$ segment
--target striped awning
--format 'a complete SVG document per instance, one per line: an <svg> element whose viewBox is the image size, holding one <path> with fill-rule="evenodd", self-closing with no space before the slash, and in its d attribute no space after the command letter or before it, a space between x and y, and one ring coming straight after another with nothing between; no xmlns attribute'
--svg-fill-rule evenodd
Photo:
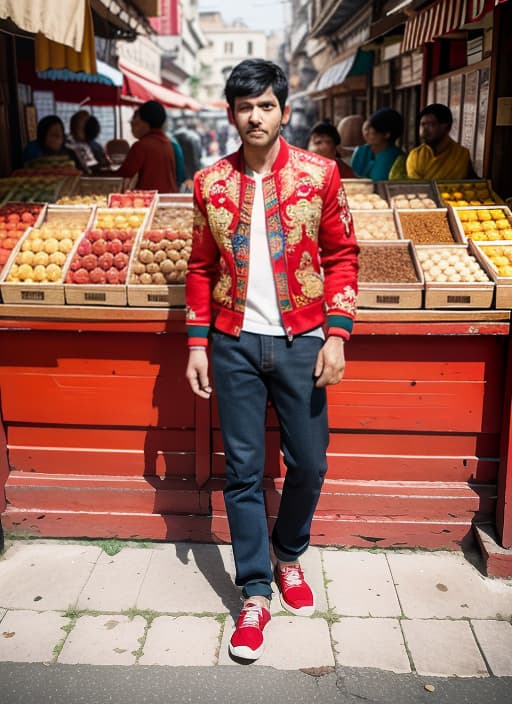
<svg viewBox="0 0 512 704"><path fill-rule="evenodd" d="M461 28L468 23L479 20L486 14L491 11L499 4L508 0L438 0L430 6L414 15L406 24L401 50L403 52L410 52L427 43Z"/></svg>

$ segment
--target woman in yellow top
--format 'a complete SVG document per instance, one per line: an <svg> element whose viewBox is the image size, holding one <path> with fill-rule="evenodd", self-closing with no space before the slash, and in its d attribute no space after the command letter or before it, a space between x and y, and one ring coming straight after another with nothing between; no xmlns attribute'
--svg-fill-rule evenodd
<svg viewBox="0 0 512 704"><path fill-rule="evenodd" d="M453 120L452 114L449 108L442 104L431 104L424 108L419 114L419 134L423 144L411 150L407 158L406 165L407 175L409 179L432 180L459 179L477 178L471 163L469 151L450 138L449 133L451 129Z"/></svg>

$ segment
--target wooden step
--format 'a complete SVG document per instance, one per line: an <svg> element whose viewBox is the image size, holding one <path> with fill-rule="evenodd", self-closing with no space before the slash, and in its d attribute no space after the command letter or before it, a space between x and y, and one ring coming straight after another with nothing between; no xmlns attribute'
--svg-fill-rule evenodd
<svg viewBox="0 0 512 704"><path fill-rule="evenodd" d="M128 478L75 475L54 475L11 471L5 487L6 498L9 506L14 509L27 510L34 509L95 512L107 511L132 513L179 514L209 514L210 492L198 488L195 480L188 478L161 478L153 476Z"/></svg>

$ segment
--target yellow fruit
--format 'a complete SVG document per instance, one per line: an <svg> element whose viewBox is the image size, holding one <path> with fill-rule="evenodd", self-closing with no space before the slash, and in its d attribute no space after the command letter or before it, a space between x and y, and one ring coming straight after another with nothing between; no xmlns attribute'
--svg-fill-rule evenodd
<svg viewBox="0 0 512 704"><path fill-rule="evenodd" d="M42 239L38 238L30 241L27 241L28 246L29 245L28 249L32 249L30 250L35 253L41 251L43 251L45 247L45 243Z"/></svg>
<svg viewBox="0 0 512 704"><path fill-rule="evenodd" d="M487 221L485 222L481 222L480 224L482 229L486 231L491 231L491 230L495 231L497 230L496 223L493 221Z"/></svg>
<svg viewBox="0 0 512 704"><path fill-rule="evenodd" d="M503 229L500 233L500 237L504 239L508 240L512 239L512 228L506 228L508 229Z"/></svg>
<svg viewBox="0 0 512 704"><path fill-rule="evenodd" d="M492 209L488 212L490 212L491 216L494 220L498 220L503 218L503 210L501 209Z"/></svg>
<svg viewBox="0 0 512 704"><path fill-rule="evenodd" d="M510 224L507 219L501 219L496 221L496 227L500 230L506 229L509 228Z"/></svg>
<svg viewBox="0 0 512 704"><path fill-rule="evenodd" d="M35 281L45 281L47 276L46 271L47 271L45 266L43 265L37 265L34 269L33 273L33 277Z"/></svg>
<svg viewBox="0 0 512 704"><path fill-rule="evenodd" d="M57 239L53 238L48 238L50 239L47 239L44 245L44 250L48 253L50 254L55 252L59 250L59 243Z"/></svg>
<svg viewBox="0 0 512 704"><path fill-rule="evenodd" d="M512 277L512 266L510 265L506 265L508 266L500 267L499 271L499 275L501 276L508 277Z"/></svg>
<svg viewBox="0 0 512 704"><path fill-rule="evenodd" d="M70 238L66 238L62 240L58 243L58 247L59 251L66 254L70 252L74 244L72 239Z"/></svg>
<svg viewBox="0 0 512 704"><path fill-rule="evenodd" d="M60 280L62 273L62 268L55 264L49 264L46 270L46 274L48 281L55 282Z"/></svg>
<svg viewBox="0 0 512 704"><path fill-rule="evenodd" d="M66 255L62 252L58 251L49 255L49 263L55 264L61 267L63 266L66 260Z"/></svg>
<svg viewBox="0 0 512 704"><path fill-rule="evenodd" d="M16 263L19 264L25 264L32 265L34 262L34 256L35 258L34 252L26 250L28 251L23 251L19 253L19 254L16 258Z"/></svg>
<svg viewBox="0 0 512 704"><path fill-rule="evenodd" d="M31 265L26 264L22 264L19 268L17 274L18 272L18 278L23 281L27 280L28 278L32 278L33 274L33 270Z"/></svg>
<svg viewBox="0 0 512 704"><path fill-rule="evenodd" d="M49 256L46 252L42 251L33 255L33 264L37 266L40 265L46 266L49 262ZM26 263L30 263L32 262L28 262Z"/></svg>
<svg viewBox="0 0 512 704"><path fill-rule="evenodd" d="M478 219L481 221L487 221L492 220L492 217L488 210L479 210L477 211Z"/></svg>

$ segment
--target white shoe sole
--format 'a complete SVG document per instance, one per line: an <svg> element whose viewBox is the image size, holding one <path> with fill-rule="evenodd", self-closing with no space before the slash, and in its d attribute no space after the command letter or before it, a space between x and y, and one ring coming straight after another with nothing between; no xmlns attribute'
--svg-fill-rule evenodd
<svg viewBox="0 0 512 704"><path fill-rule="evenodd" d="M264 650L264 644L261 645L257 650L253 650L247 646L233 646L230 641L229 646L229 651L232 656L243 659L252 660L256 660L263 654Z"/></svg>
<svg viewBox="0 0 512 704"><path fill-rule="evenodd" d="M283 608L287 611L295 615L299 616L308 617L313 615L315 611L315 601L313 601L313 605L297 609L289 605L284 599L282 594L280 592L280 601Z"/></svg>

